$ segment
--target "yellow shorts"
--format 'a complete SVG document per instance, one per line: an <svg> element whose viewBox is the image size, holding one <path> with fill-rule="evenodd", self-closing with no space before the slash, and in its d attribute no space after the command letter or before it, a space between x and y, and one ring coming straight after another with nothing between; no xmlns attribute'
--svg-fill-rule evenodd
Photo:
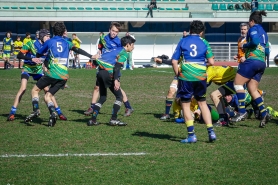
<svg viewBox="0 0 278 185"><path fill-rule="evenodd" d="M3 53L3 56L1 57L6 58L10 58L10 53Z"/></svg>

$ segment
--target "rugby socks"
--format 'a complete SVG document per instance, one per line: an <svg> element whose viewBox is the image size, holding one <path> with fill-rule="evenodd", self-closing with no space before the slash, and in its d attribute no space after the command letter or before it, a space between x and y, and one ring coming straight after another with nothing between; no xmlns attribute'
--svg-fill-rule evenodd
<svg viewBox="0 0 278 185"><path fill-rule="evenodd" d="M194 121L195 120L190 120L185 122L187 127L188 135L189 137L194 136L194 123L193 125Z"/></svg>
<svg viewBox="0 0 278 185"><path fill-rule="evenodd" d="M94 109L94 107L95 103L91 103L91 108Z"/></svg>
<svg viewBox="0 0 278 185"><path fill-rule="evenodd" d="M267 110L265 108L264 103L262 99L262 97L260 97L254 100L256 103L259 109L261 114L261 118L264 118L266 116Z"/></svg>
<svg viewBox="0 0 278 185"><path fill-rule="evenodd" d="M244 114L246 112L245 105L245 92L237 92L236 94L239 102L238 111L240 114Z"/></svg>
<svg viewBox="0 0 278 185"><path fill-rule="evenodd" d="M112 111L112 115L111 119L114 120L118 119L117 118L117 114L120 109L121 105L122 102L117 100L114 102L114 103Z"/></svg>
<svg viewBox="0 0 278 185"><path fill-rule="evenodd" d="M211 122L210 124L206 124L208 133L209 135L213 130L213 126Z"/></svg>
<svg viewBox="0 0 278 185"><path fill-rule="evenodd" d="M58 115L62 114L62 113L59 106L56 108L55 107L55 111L59 114Z"/></svg>
<svg viewBox="0 0 278 185"><path fill-rule="evenodd" d="M33 98L32 99L33 111L37 111L39 108L39 98L37 97L35 97Z"/></svg>
<svg viewBox="0 0 278 185"><path fill-rule="evenodd" d="M170 114L170 110L174 99L172 98L166 98L165 105L165 114Z"/></svg>
<svg viewBox="0 0 278 185"><path fill-rule="evenodd" d="M94 106L93 112L92 115L92 120L95 122L99 113L100 110L102 106L102 104L98 103L97 102Z"/></svg>
<svg viewBox="0 0 278 185"><path fill-rule="evenodd" d="M124 101L125 108L132 109L132 108L128 100L125 102Z"/></svg>
<svg viewBox="0 0 278 185"><path fill-rule="evenodd" d="M55 113L55 108L53 102L49 102L47 105L50 113L51 115L54 111Z"/></svg>
<svg viewBox="0 0 278 185"><path fill-rule="evenodd" d="M12 105L10 112L10 114L14 114L12 115L16 114L17 108L13 106Z"/></svg>

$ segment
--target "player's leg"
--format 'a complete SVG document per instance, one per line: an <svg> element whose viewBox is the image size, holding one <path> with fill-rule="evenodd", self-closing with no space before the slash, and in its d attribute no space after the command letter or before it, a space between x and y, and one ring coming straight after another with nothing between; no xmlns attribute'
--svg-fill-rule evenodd
<svg viewBox="0 0 278 185"><path fill-rule="evenodd" d="M47 76L47 80L50 82L51 86L49 89L46 93L44 97L44 99L46 103L50 113L50 116L48 124L49 127L54 127L54 126L56 123L58 115L57 114L55 109L55 105L53 101L53 100L56 101L55 100L54 96L56 92L57 92L63 87L64 87L67 81L65 80L59 80L48 77ZM55 101L56 104L57 106L57 104Z"/></svg>
<svg viewBox="0 0 278 185"><path fill-rule="evenodd" d="M94 106L98 100L99 98L99 83L97 77L96 80L96 84L93 91L92 95L91 106L87 109L88 110L84 112L85 115L89 115L93 113L93 110Z"/></svg>
<svg viewBox="0 0 278 185"><path fill-rule="evenodd" d="M46 76L39 77L39 73L38 75L32 78L36 79L36 77L38 77L39 79L32 89L31 91L32 101L33 112L25 119L25 122L29 122L32 121L33 118L40 116L39 101L39 92L43 89L51 84L47 78Z"/></svg>
<svg viewBox="0 0 278 185"><path fill-rule="evenodd" d="M7 54L3 53L4 67L4 69L8 69L7 56L6 58Z"/></svg>
<svg viewBox="0 0 278 185"><path fill-rule="evenodd" d="M244 61L245 62L239 64L239 66L234 82L234 89L236 90L236 94L239 102L238 111L239 114L232 119L231 121L234 122L238 122L246 119L248 115L248 114L245 107L245 93L244 84L250 81L256 74L257 69L256 68L255 64L255 60L248 60L248 59ZM259 62L262 63L264 62Z"/></svg>
<svg viewBox="0 0 278 185"><path fill-rule="evenodd" d="M7 119L9 121L13 121L15 119L15 115L17 110L17 107L20 102L20 101L26 90L27 84L29 78L29 74L25 72L24 71L21 75L21 85L19 90L18 91L16 96L12 107L11 108L9 115Z"/></svg>
<svg viewBox="0 0 278 185"><path fill-rule="evenodd" d="M124 105L126 109L125 112L124 116L130 116L133 112L135 110L131 107L130 102L129 102L126 94L124 90L122 88L121 91L123 98L122 97Z"/></svg>
<svg viewBox="0 0 278 185"><path fill-rule="evenodd" d="M120 109L123 99L123 97L121 89L115 90L114 87L114 82L109 88L110 90L114 95L116 99L113 105L112 114L109 124L109 125L114 126L126 126L127 124L117 119L117 115Z"/></svg>
<svg viewBox="0 0 278 185"><path fill-rule="evenodd" d="M247 87L249 92L252 97L252 98L256 104L259 109L261 117L261 121L259 127L263 128L271 118L270 114L268 113L266 108L265 107L264 102L260 94L257 89L258 89L258 87L260 79L260 77L258 81L255 77L255 79L251 79Z"/></svg>
<svg viewBox="0 0 278 185"><path fill-rule="evenodd" d="M79 69L81 69L80 62L80 58L79 54L75 55L77 56L78 66Z"/></svg>
<svg viewBox="0 0 278 185"><path fill-rule="evenodd" d="M202 114L201 114L204 121L207 127L208 134L209 138L210 143L211 142L216 140L216 135L213 129L211 113L208 106L206 102L206 91L207 87L206 80L202 80L204 81L199 81L191 83L193 84L194 92L194 96L197 101Z"/></svg>
<svg viewBox="0 0 278 185"><path fill-rule="evenodd" d="M182 109L181 105L180 98L176 98L173 102L173 112L176 124L177 123L184 123L185 120L184 119L182 115L181 114Z"/></svg>
<svg viewBox="0 0 278 185"><path fill-rule="evenodd" d="M101 70L97 75L97 79L99 86L99 93L100 97L98 101L93 107L93 111L92 116L88 123L87 122L87 126L91 126L98 125L100 124L97 122L97 117L102 106L105 102L107 98L107 91L106 84L104 83L107 79L108 78L110 79L109 73L107 71Z"/></svg>
<svg viewBox="0 0 278 185"><path fill-rule="evenodd" d="M174 77L174 79L171 83L168 93L166 97L165 104L165 112L160 119L163 120L171 119L170 118L170 110L175 97L175 94L177 91L178 82L177 77Z"/></svg>
<svg viewBox="0 0 278 185"><path fill-rule="evenodd" d="M14 55L13 58L13 66L15 66L16 60L17 59L17 55Z"/></svg>
<svg viewBox="0 0 278 185"><path fill-rule="evenodd" d="M57 113L60 119L61 120L62 120L66 121L67 119L67 118L62 112L58 104L57 103L55 96L52 96L51 99L52 103L53 102L55 109L55 110ZM49 91L49 87L45 87L44 90L45 94Z"/></svg>

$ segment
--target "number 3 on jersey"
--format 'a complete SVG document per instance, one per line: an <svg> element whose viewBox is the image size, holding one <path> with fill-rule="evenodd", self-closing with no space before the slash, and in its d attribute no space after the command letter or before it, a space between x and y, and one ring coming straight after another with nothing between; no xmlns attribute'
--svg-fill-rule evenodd
<svg viewBox="0 0 278 185"><path fill-rule="evenodd" d="M57 51L59 52L63 52L62 42L61 44L61 42L57 42Z"/></svg>
<svg viewBox="0 0 278 185"><path fill-rule="evenodd" d="M197 47L195 44L191 44L190 47L192 50L192 52L190 52L190 56L195 57L197 54L197 49L196 51Z"/></svg>

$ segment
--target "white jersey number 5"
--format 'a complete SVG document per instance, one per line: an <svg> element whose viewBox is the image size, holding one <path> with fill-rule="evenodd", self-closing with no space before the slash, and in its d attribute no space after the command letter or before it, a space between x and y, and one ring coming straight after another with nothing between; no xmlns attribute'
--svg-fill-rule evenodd
<svg viewBox="0 0 278 185"><path fill-rule="evenodd" d="M63 52L62 42L61 44L61 42L57 42L57 51L59 52Z"/></svg>
<svg viewBox="0 0 278 185"><path fill-rule="evenodd" d="M190 47L191 49L192 47L192 52L190 52L190 56L195 57L197 54L197 50L196 52L197 46L195 44L191 44Z"/></svg>

